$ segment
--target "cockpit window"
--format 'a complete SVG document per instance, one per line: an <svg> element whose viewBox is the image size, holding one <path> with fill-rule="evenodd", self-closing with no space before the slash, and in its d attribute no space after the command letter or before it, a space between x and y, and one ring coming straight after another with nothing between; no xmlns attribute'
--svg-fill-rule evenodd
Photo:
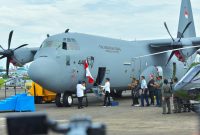
<svg viewBox="0 0 200 135"><path fill-rule="evenodd" d="M56 48L61 46L62 44L62 42L56 41L46 40L48 41L44 41L42 44L41 48L52 47L56 47Z"/></svg>
<svg viewBox="0 0 200 135"><path fill-rule="evenodd" d="M68 43L64 42L62 44L62 49L67 50L67 44Z"/></svg>
<svg viewBox="0 0 200 135"><path fill-rule="evenodd" d="M72 43L73 42L75 42L77 41L73 38L71 38Z"/></svg>
<svg viewBox="0 0 200 135"><path fill-rule="evenodd" d="M80 50L80 47L74 38L62 38L64 39L60 41L50 40L49 39L44 41L41 46L41 48L53 47L57 48L61 48L65 50Z"/></svg>

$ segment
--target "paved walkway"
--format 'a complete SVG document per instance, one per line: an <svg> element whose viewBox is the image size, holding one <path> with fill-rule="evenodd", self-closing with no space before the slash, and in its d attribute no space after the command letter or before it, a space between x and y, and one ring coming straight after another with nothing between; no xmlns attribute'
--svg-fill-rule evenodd
<svg viewBox="0 0 200 135"><path fill-rule="evenodd" d="M105 107L107 108L101 106L102 102L101 100L96 100L93 96L89 97L89 107L79 110L76 106L69 108L58 108L53 104L48 104L36 105L37 112L43 112L47 113L49 117L56 120L61 123L68 122L70 117L77 115L84 115L91 116L94 122L101 122L106 124L107 126L108 135L195 135L198 130L198 118L195 113L186 113L166 115L162 115L162 109L157 107L131 107L131 100L127 93L125 93L125 97L121 99L118 99L120 105L116 107ZM0 113L0 134L2 135L6 134L5 120L5 116L9 114L14 114L12 113Z"/></svg>

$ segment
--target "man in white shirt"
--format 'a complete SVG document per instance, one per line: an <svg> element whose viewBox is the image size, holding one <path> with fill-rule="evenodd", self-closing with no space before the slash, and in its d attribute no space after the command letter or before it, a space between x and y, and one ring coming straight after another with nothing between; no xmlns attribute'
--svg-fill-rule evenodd
<svg viewBox="0 0 200 135"><path fill-rule="evenodd" d="M195 53L197 53L194 61L196 63L200 63L200 50L199 50Z"/></svg>
<svg viewBox="0 0 200 135"><path fill-rule="evenodd" d="M110 79L108 78L106 78L105 85L104 86L100 86L105 90L104 105L105 106L110 106L111 105L110 98ZM108 100L108 105L107 102L107 98Z"/></svg>
<svg viewBox="0 0 200 135"><path fill-rule="evenodd" d="M141 76L141 91L142 89L141 94L141 106L144 106L144 98L146 101L147 106L149 106L148 95L148 90L146 81L144 76Z"/></svg>
<svg viewBox="0 0 200 135"><path fill-rule="evenodd" d="M77 91L78 103L78 109L82 109L83 108L82 103L83 98L84 94L84 90L86 89L85 85L86 87L86 82L84 81L80 82L82 83L77 84L76 89L77 87Z"/></svg>

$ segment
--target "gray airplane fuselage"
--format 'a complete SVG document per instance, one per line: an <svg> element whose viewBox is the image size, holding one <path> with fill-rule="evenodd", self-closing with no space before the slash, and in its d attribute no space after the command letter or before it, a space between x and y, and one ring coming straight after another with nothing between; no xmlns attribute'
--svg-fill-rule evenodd
<svg viewBox="0 0 200 135"><path fill-rule="evenodd" d="M39 84L45 88L58 93L62 93L67 91L75 93L76 87L77 82L81 80L86 80L85 71L83 61L89 58L89 69L95 81L98 74L98 70L101 66L106 68L105 78L108 77L111 79L111 87L117 90L125 90L127 86L131 81L131 77L136 77L138 80L144 70L151 66L161 66L163 69L163 76L168 79L172 77L173 68L172 63L175 62L177 66L177 71L176 76L179 77L183 76L186 71L182 62L178 61L176 57L174 56L170 63L166 66L165 66L171 52L144 57L137 57L157 52L148 45L149 41L127 41L83 34L77 33L62 33L47 38L42 44L41 48L37 52L34 58L34 60L29 69L29 74L32 80ZM90 57L95 58L90 62ZM62 45L64 41L67 45ZM88 84L88 88L93 86ZM144 75L147 77L150 75L146 74Z"/></svg>

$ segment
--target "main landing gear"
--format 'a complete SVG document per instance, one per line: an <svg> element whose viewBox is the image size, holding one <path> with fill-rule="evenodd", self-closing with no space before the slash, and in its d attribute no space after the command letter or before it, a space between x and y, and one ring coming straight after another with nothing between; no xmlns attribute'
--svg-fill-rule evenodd
<svg viewBox="0 0 200 135"><path fill-rule="evenodd" d="M63 94L64 93L60 94L62 93L57 93L56 95L55 102L57 107L71 107L73 103L73 98L71 93L66 92Z"/></svg>
<svg viewBox="0 0 200 135"><path fill-rule="evenodd" d="M111 96L115 98L119 98L122 97L122 92L124 91L114 89L112 90L111 91Z"/></svg>

